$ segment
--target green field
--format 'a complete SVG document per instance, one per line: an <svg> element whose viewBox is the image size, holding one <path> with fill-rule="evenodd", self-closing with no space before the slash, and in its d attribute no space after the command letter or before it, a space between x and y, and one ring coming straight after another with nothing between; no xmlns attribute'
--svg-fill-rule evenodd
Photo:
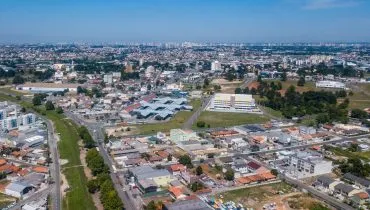
<svg viewBox="0 0 370 210"><path fill-rule="evenodd" d="M28 94L12 89L11 87L0 87L0 91L4 93L11 94L18 96L23 96Z"/></svg>
<svg viewBox="0 0 370 210"><path fill-rule="evenodd" d="M337 147L332 147L331 146L330 151L334 153L335 155L342 156L349 158L359 158L365 161L370 161L370 151L362 152L351 152L347 150L342 149Z"/></svg>
<svg viewBox="0 0 370 210"><path fill-rule="evenodd" d="M78 127L71 120L65 119L65 115L60 115L53 111L46 111L40 107L33 107L33 105L27 102L23 101L18 101L13 97L0 93L0 101L5 100L14 102L18 103L27 108L37 110L37 111L45 114L47 118L53 121L57 133L60 133L60 140L58 143L58 149L60 154L60 158L68 160L68 163L61 168L73 166L81 165L80 159L79 155L80 155L78 144L79 137L76 128ZM87 179L85 175L82 167L74 167L66 169L62 173L65 174L70 189L63 200L63 209L72 209L70 210L79 209L97 209L94 205L90 194L87 189Z"/></svg>
<svg viewBox="0 0 370 210"><path fill-rule="evenodd" d="M198 121L203 121L212 128L219 127L226 127L245 124L258 124L268 122L269 118L265 116L260 114L238 113L222 112L218 112L204 111L204 113L203 111L198 119ZM192 127L196 128L196 122Z"/></svg>
<svg viewBox="0 0 370 210"><path fill-rule="evenodd" d="M92 201L92 199L87 189L87 179L85 175L82 167L70 167L81 165L79 154L80 154L78 143L79 137L76 128L78 127L71 120L65 119L63 115L59 115L53 111L46 111L46 115L48 119L52 120L57 131L60 135L60 141L58 142L58 146L60 154L60 158L68 160L68 163L62 166L62 169L68 167L70 168L63 170L69 185L70 189L67 193L65 198L63 201L63 209L96 209Z"/></svg>
<svg viewBox="0 0 370 210"><path fill-rule="evenodd" d="M260 107L264 113L268 114L266 115L271 115L272 117L280 119L284 119L284 116L283 116L281 111L272 109L273 108L262 106L260 106Z"/></svg>
<svg viewBox="0 0 370 210"><path fill-rule="evenodd" d="M190 105L194 106L193 107L193 111L180 111L172 118L167 122L161 123L149 124L137 125L136 127L138 131L138 134L152 134L160 131L161 132L167 132L175 128L181 128L182 126L186 121L186 120L190 118L193 114L201 105L201 101L198 99L190 102Z"/></svg>
<svg viewBox="0 0 370 210"><path fill-rule="evenodd" d="M296 90L296 91L300 92L304 92L314 90L319 90L319 89L315 87L315 83L310 81L305 81L307 82L303 85L305 86L297 86L297 82L299 81L293 80L282 81L278 80L264 80L267 82L274 82L276 85L279 82L281 82L282 86L282 92L285 92L291 85L295 86Z"/></svg>

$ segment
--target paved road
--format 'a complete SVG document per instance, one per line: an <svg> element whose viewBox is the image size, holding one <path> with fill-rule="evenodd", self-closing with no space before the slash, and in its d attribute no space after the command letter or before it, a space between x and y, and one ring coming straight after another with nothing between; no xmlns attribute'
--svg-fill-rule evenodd
<svg viewBox="0 0 370 210"><path fill-rule="evenodd" d="M50 168L51 177L53 178L53 183L54 181L55 185L54 189L51 194L53 210L60 210L61 208L61 195L60 182L61 184L60 177L60 171L59 152L57 147L57 143L55 137L55 130L51 121L47 119L43 119L47 121L48 135L48 141L49 149L51 154L52 162L53 163Z"/></svg>
<svg viewBox="0 0 370 210"><path fill-rule="evenodd" d="M307 144L300 145L288 147L279 148L279 149L266 150L253 152L242 153L240 154L249 155L262 154L271 153L279 151L287 150L304 148L316 145L322 145L334 143L349 141L356 139L370 136L370 134L364 134L366 135L362 135L350 137L344 137L340 139L331 140L327 141L318 142Z"/></svg>
<svg viewBox="0 0 370 210"><path fill-rule="evenodd" d="M289 177L283 174L278 174L278 178L287 182L288 183L293 185L300 189L304 189L312 195L324 201L337 209L349 210L353 209L352 207L339 201L332 197L328 195L317 190L311 186L307 185L303 183L299 180ZM263 162L260 161L252 158L249 158L252 160L258 163L267 168L269 168L269 166Z"/></svg>
<svg viewBox="0 0 370 210"><path fill-rule="evenodd" d="M210 101L211 97L202 97L202 103L200 107L193 114L184 124L182 128L185 129L191 129L192 125L196 122L202 111L205 110L205 109Z"/></svg>
<svg viewBox="0 0 370 210"><path fill-rule="evenodd" d="M132 197L129 196L127 191L128 187L126 187L124 182L122 183L119 178L118 175L113 168L113 162L110 157L103 145L104 139L104 134L102 130L102 126L98 124L85 122L77 117L76 115L68 111L65 111L65 115L75 122L77 124L83 125L87 127L91 134L91 135L97 144L99 151L103 158L105 163L107 164L110 170L110 175L115 188L125 207L125 209L132 210L140 209L139 208L133 200Z"/></svg>

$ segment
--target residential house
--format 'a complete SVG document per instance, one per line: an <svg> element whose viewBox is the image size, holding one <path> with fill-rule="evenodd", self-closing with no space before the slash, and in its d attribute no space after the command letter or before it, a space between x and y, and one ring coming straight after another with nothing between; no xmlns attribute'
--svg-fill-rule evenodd
<svg viewBox="0 0 370 210"><path fill-rule="evenodd" d="M370 186L370 180L356 176L350 173L347 173L343 175L343 178L346 180L351 182L360 187L369 188Z"/></svg>
<svg viewBox="0 0 370 210"><path fill-rule="evenodd" d="M357 207L359 207L363 205L369 201L369 195L365 192L361 192L357 193L350 197L350 201L352 205L352 206Z"/></svg>
<svg viewBox="0 0 370 210"><path fill-rule="evenodd" d="M341 183L340 183L335 186L334 187L334 192L335 194L339 194L345 197L346 198L348 198L359 192L360 191L351 186L347 184Z"/></svg>
<svg viewBox="0 0 370 210"><path fill-rule="evenodd" d="M317 178L316 182L326 189L332 191L334 191L334 187L341 182L337 181L330 177L326 175L322 175Z"/></svg>
<svg viewBox="0 0 370 210"><path fill-rule="evenodd" d="M175 165L171 165L169 169L169 170L174 176L182 174L180 173L186 171L186 166L185 166L182 164L173 164Z"/></svg>

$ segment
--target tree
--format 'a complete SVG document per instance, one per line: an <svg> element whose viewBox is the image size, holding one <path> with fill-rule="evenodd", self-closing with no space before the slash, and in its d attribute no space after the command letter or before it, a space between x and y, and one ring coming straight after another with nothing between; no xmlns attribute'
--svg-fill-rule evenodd
<svg viewBox="0 0 370 210"><path fill-rule="evenodd" d="M97 179L91 179L93 180L89 180L87 183L88 190L90 193L94 193L98 191L99 189L99 184Z"/></svg>
<svg viewBox="0 0 370 210"><path fill-rule="evenodd" d="M190 156L185 154L185 155L180 156L179 161L178 159L179 163L180 163L187 166L188 168L192 168L193 167Z"/></svg>
<svg viewBox="0 0 370 210"><path fill-rule="evenodd" d="M12 83L17 85L18 84L23 84L25 82L23 77L19 76L21 75L17 75L13 78L13 82Z"/></svg>
<svg viewBox="0 0 370 210"><path fill-rule="evenodd" d="M297 83L297 86L304 86L305 82L305 78L304 77L300 77L300 78Z"/></svg>
<svg viewBox="0 0 370 210"><path fill-rule="evenodd" d="M242 93L242 89L239 87L235 89L235 94L241 94Z"/></svg>
<svg viewBox="0 0 370 210"><path fill-rule="evenodd" d="M351 115L349 115L353 118L362 119L367 119L369 116L367 112L363 110L359 109L354 109L351 111Z"/></svg>
<svg viewBox="0 0 370 210"><path fill-rule="evenodd" d="M328 114L324 113L320 113L322 114L318 114L316 118L316 121L318 124L322 124L330 122L330 116L329 118Z"/></svg>
<svg viewBox="0 0 370 210"><path fill-rule="evenodd" d="M234 180L234 171L231 169L227 169L227 170L224 175L226 180L230 181Z"/></svg>
<svg viewBox="0 0 370 210"><path fill-rule="evenodd" d="M205 127L205 122L203 121L198 121L196 125L198 126L196 127L203 128Z"/></svg>
<svg viewBox="0 0 370 210"><path fill-rule="evenodd" d="M56 113L61 114L64 112L62 108L61 107L57 107L56 109Z"/></svg>
<svg viewBox="0 0 370 210"><path fill-rule="evenodd" d="M45 105L45 109L48 110L54 110L55 108L52 102L51 101L47 101Z"/></svg>
<svg viewBox="0 0 370 210"><path fill-rule="evenodd" d="M207 87L208 87L210 83L208 78L205 78L204 81L204 86Z"/></svg>
<svg viewBox="0 0 370 210"><path fill-rule="evenodd" d="M145 208L145 210L157 210L157 205L156 207L155 200L154 202L153 200L149 202Z"/></svg>
<svg viewBox="0 0 370 210"><path fill-rule="evenodd" d="M77 89L77 94L85 93L86 92L85 89L80 86L78 86Z"/></svg>
<svg viewBox="0 0 370 210"><path fill-rule="evenodd" d="M257 80L257 82L261 83L262 81L262 76L260 75L258 75Z"/></svg>
<svg viewBox="0 0 370 210"><path fill-rule="evenodd" d="M243 94L249 94L250 92L249 88L247 87L245 87L243 91Z"/></svg>
<svg viewBox="0 0 370 210"><path fill-rule="evenodd" d="M287 81L287 73L285 72L283 72L281 76L281 81Z"/></svg>
<svg viewBox="0 0 370 210"><path fill-rule="evenodd" d="M251 87L250 94L255 95L257 94L257 92L256 88L253 87L252 89Z"/></svg>
<svg viewBox="0 0 370 210"><path fill-rule="evenodd" d="M272 175L277 176L278 174L278 170L276 169L271 169L271 174L274 174Z"/></svg>
<svg viewBox="0 0 370 210"><path fill-rule="evenodd" d="M34 106L38 106L41 105L42 101L40 96L39 95L35 95L32 100L32 102Z"/></svg>
<svg viewBox="0 0 370 210"><path fill-rule="evenodd" d="M172 155L170 153L167 157L167 159L168 161L172 161Z"/></svg>
<svg viewBox="0 0 370 210"><path fill-rule="evenodd" d="M277 90L282 90L282 83L279 81L277 84Z"/></svg>
<svg viewBox="0 0 370 210"><path fill-rule="evenodd" d="M201 166L198 166L196 169L196 175L198 175L198 176L202 174L203 174L203 170Z"/></svg>

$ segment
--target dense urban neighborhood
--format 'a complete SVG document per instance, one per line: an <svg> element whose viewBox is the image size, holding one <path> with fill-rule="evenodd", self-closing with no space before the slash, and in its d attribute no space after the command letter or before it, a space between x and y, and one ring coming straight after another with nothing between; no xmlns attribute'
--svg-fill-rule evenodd
<svg viewBox="0 0 370 210"><path fill-rule="evenodd" d="M0 45L0 209L21 209L25 210L60 209L154 210L259 209L346 209L370 209L370 45L365 43L219 44L184 42L180 43L104 44L100 45L76 44L14 44Z"/></svg>

